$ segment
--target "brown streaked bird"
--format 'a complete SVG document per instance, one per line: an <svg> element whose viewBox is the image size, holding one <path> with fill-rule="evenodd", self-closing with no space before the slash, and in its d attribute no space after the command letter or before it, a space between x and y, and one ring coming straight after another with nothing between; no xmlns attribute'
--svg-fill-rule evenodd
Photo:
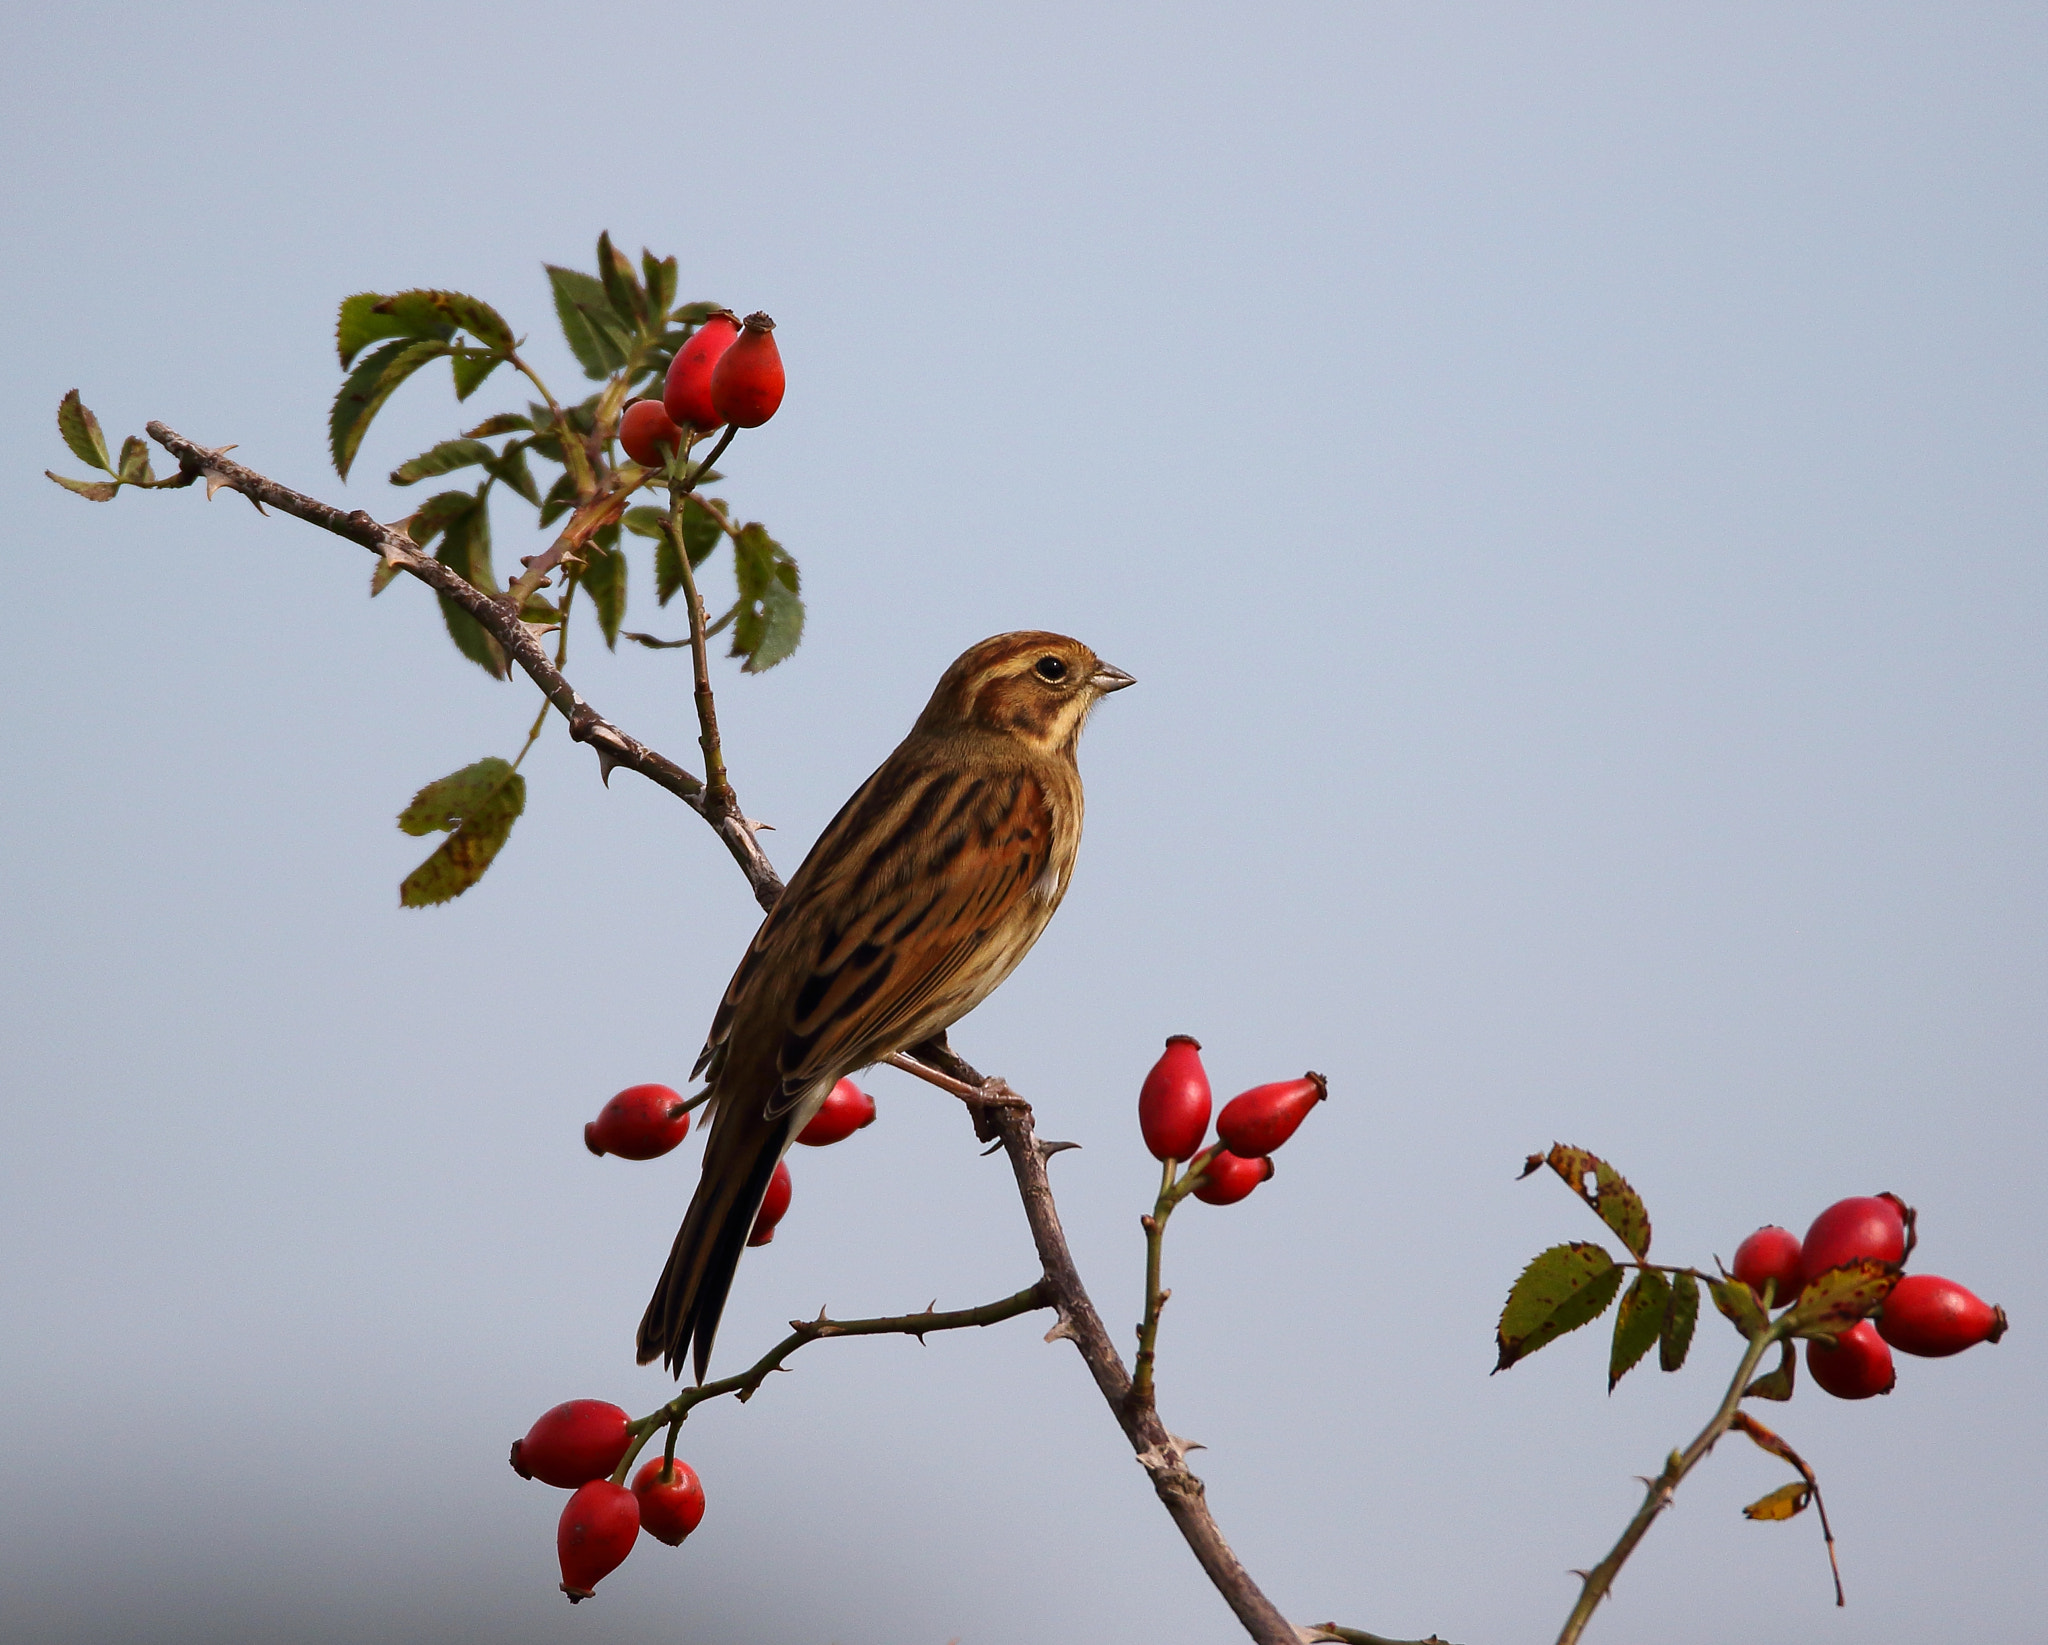
<svg viewBox="0 0 2048 1645"><path fill-rule="evenodd" d="M970 648L948 668L910 734L830 822L756 934L726 991L695 1069L710 1084L710 1130L699 1183L637 1335L640 1363L660 1357L679 1376L687 1354L701 1383L736 1267L776 1164L840 1078L944 1031L987 997L1023 959L1063 899L1078 848L1084 814L1076 745L1094 703L1134 681L1076 640L1044 631L997 635Z"/></svg>

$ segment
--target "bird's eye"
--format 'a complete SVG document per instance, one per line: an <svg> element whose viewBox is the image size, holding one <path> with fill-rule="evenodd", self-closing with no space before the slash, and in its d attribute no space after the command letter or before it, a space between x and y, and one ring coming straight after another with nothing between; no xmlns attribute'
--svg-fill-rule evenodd
<svg viewBox="0 0 2048 1645"><path fill-rule="evenodd" d="M1036 672L1041 678L1050 683L1058 683L1066 677L1068 670L1064 662L1055 656L1044 656L1036 663Z"/></svg>

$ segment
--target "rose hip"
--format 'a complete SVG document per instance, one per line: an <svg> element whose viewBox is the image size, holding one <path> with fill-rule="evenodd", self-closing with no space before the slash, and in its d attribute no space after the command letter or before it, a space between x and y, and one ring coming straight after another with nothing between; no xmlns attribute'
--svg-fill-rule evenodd
<svg viewBox="0 0 2048 1645"><path fill-rule="evenodd" d="M617 433L621 446L633 461L645 467L657 468L666 464L671 456L683 446L683 433L658 400L643 399L628 405L620 420Z"/></svg>
<svg viewBox="0 0 2048 1645"><path fill-rule="evenodd" d="M1895 1383L1895 1371L1890 1350L1870 1320L1865 1319L1839 1334L1832 1345L1817 1338L1807 1341L1807 1366L1816 1383L1825 1391L1838 1398L1854 1400L1890 1393Z"/></svg>
<svg viewBox="0 0 2048 1645"><path fill-rule="evenodd" d="M668 415L676 424L706 433L718 427L723 421L713 409L710 389L712 374L720 358L740 334L738 322L730 312L721 310L708 317L678 350L664 379L663 404Z"/></svg>
<svg viewBox="0 0 2048 1645"><path fill-rule="evenodd" d="M1758 1229L1742 1241L1735 1252L1732 1274L1761 1299L1765 1296L1767 1283L1775 1282L1774 1301L1779 1307L1792 1301L1801 1288L1801 1243L1788 1229L1774 1225L1768 1225Z"/></svg>
<svg viewBox="0 0 2048 1645"><path fill-rule="evenodd" d="M1986 1303L1954 1281L1928 1274L1909 1274L1898 1281L1886 1299L1875 1326L1884 1340L1896 1349L1922 1357L1945 1357L1985 1341L1997 1342L2008 1325L2003 1309Z"/></svg>
<svg viewBox="0 0 2048 1645"><path fill-rule="evenodd" d="M1261 1086L1245 1092L1228 1102L1217 1119L1217 1135L1232 1153L1243 1158L1263 1157L1287 1142L1315 1104L1327 1099L1327 1080L1312 1071L1300 1079Z"/></svg>
<svg viewBox="0 0 2048 1645"><path fill-rule="evenodd" d="M1192 1191L1196 1198L1210 1204L1227 1205L1241 1200L1275 1173L1271 1158L1243 1158L1219 1147L1209 1155L1203 1177Z"/></svg>
<svg viewBox="0 0 2048 1645"><path fill-rule="evenodd" d="M792 1195L791 1176L786 1162L778 1161L747 1244L751 1246L760 1246L771 1242L776 1226L788 1210Z"/></svg>
<svg viewBox="0 0 2048 1645"><path fill-rule="evenodd" d="M710 392L712 410L718 421L740 428L754 428L768 421L780 406L785 390L784 369L773 334L775 323L766 313L758 312L747 316L741 334L721 355L711 375Z"/></svg>
<svg viewBox="0 0 2048 1645"><path fill-rule="evenodd" d="M1211 1087L1200 1058L1200 1043L1190 1036L1176 1034L1167 1039L1163 1053L1144 1079L1137 1104L1141 1131L1148 1150L1161 1161L1190 1159L1200 1150L1208 1128L1212 1105Z"/></svg>
<svg viewBox="0 0 2048 1645"><path fill-rule="evenodd" d="M833 1088L818 1111L798 1134L796 1142L810 1146L827 1146L843 1140L872 1122L877 1114L873 1098L848 1079L841 1079Z"/></svg>
<svg viewBox="0 0 2048 1645"><path fill-rule="evenodd" d="M1867 1256L1894 1265L1902 1261L1905 1253L1905 1225L1899 1201L1890 1196L1848 1198L1831 1205L1813 1221L1801 1249L1801 1283L1809 1283L1828 1270Z"/></svg>
<svg viewBox="0 0 2048 1645"><path fill-rule="evenodd" d="M640 1503L634 1492L607 1479L595 1479L581 1486L571 1497L559 1521L557 1541L563 1591L573 1604L594 1596L595 1585L624 1561L637 1539L640 1527Z"/></svg>
<svg viewBox="0 0 2048 1645"><path fill-rule="evenodd" d="M595 1155L613 1154L628 1160L642 1161L660 1157L675 1148L686 1137L691 1121L680 1094L662 1084L646 1084L625 1088L607 1102L596 1120L585 1125L584 1138L587 1148Z"/></svg>
<svg viewBox="0 0 2048 1645"><path fill-rule="evenodd" d="M557 1487L574 1488L612 1472L628 1447L627 1414L616 1405L584 1398L563 1403L542 1414L525 1437L513 1443L510 1456L511 1466L522 1475Z"/></svg>
<svg viewBox="0 0 2048 1645"><path fill-rule="evenodd" d="M673 1459L671 1477L663 1479L664 1461L660 1457L643 1465L635 1475L632 1490L639 1499L640 1523L644 1530L669 1546L679 1546L701 1522L705 1509L705 1496L700 1479L692 1468L679 1458Z"/></svg>

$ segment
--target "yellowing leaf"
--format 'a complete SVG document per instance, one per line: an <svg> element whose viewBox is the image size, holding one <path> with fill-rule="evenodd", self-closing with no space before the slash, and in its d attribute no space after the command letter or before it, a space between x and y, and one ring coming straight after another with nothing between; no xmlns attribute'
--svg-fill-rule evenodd
<svg viewBox="0 0 2048 1645"><path fill-rule="evenodd" d="M1812 1497L1812 1488L1804 1482L1796 1481L1782 1486L1747 1506L1742 1511L1745 1517L1759 1521L1782 1521L1794 1517L1807 1507Z"/></svg>

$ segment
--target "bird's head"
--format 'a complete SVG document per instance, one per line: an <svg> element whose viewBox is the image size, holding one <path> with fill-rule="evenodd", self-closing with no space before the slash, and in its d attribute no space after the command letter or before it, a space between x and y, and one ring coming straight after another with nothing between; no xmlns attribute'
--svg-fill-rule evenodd
<svg viewBox="0 0 2048 1645"><path fill-rule="evenodd" d="M1049 753L1073 751L1090 710L1101 697L1134 683L1132 676L1098 658L1089 647L1070 637L1043 631L1022 631L993 636L970 648L948 668L918 722L919 731L942 733L971 728L1017 737Z"/></svg>

